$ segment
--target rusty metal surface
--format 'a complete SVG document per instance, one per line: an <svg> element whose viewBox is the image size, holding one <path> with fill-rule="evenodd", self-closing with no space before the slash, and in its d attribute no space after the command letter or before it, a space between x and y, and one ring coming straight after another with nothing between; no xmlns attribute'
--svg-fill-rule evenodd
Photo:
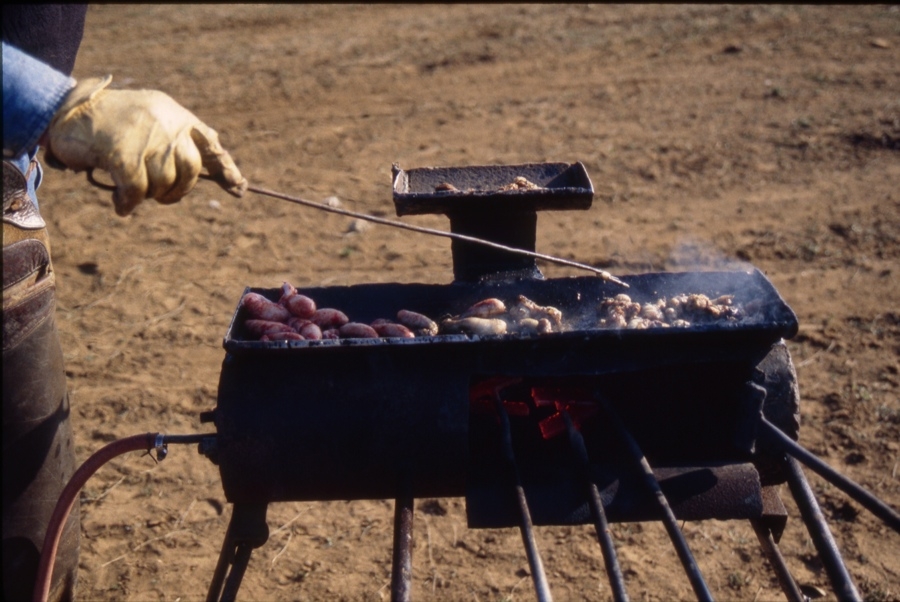
<svg viewBox="0 0 900 602"><path fill-rule="evenodd" d="M634 302L646 303L681 294L694 293L715 297L734 294L734 304L759 307L751 316L735 322L720 321L693 325L685 328L597 329L599 302L623 292L619 286L590 276L543 280L526 278L491 282L438 284L394 283L305 288L300 292L314 299L319 307L337 307L354 321L368 323L378 318L394 319L401 308L417 312L436 320L445 315L458 315L474 303L493 296L511 303L521 294L539 304L559 308L569 331L539 335L501 335L487 336L445 335L407 339L345 339L335 340L259 342L248 336L242 325L247 315L238 303L224 340L225 351L236 354L270 350L304 357L308 353L320 353L328 349L361 346L373 348L373 353L385 346L440 346L444 361L486 352L494 356L499 347L513 364L533 354L529 368L539 371L563 359L555 356L564 355L564 365L550 369L577 373L585 368L570 370L587 362L596 366L586 372L596 374L600 361L626 359L636 366L714 360L728 354L750 356L758 363L776 341L796 335L797 317L764 275L757 270L746 272L709 272L653 273L622 277L631 287L627 292ZM248 288L245 292L257 292L274 301L280 297L281 289ZM484 365L501 360L494 357Z"/></svg>
<svg viewBox="0 0 900 602"><path fill-rule="evenodd" d="M456 167L429 167L405 170L394 164L392 170L393 197L397 215L445 214L450 220L451 230L454 234L486 240L512 248L535 252L537 211L591 208L593 196L593 186L582 163L533 163L529 164ZM454 238L451 244L455 280L472 282L495 278L498 274L543 279L535 258ZM515 182L526 186L521 189Z"/></svg>
<svg viewBox="0 0 900 602"><path fill-rule="evenodd" d="M404 170L395 164L392 169L393 183L393 198L398 216L437 213L448 213L473 210L482 212L490 210L507 212L546 210L586 209L591 207L594 192L593 185L582 163L536 163L512 165L449 167L428 167ZM533 189L502 191L502 188L514 182L517 177L523 177L539 188ZM441 190L443 184L450 184L453 189Z"/></svg>
<svg viewBox="0 0 900 602"><path fill-rule="evenodd" d="M395 500L393 539L391 585L391 602L408 602L411 598L412 556L414 508L414 499L407 495L402 495Z"/></svg>
<svg viewBox="0 0 900 602"><path fill-rule="evenodd" d="M730 464L722 466L698 466L674 468L654 468L653 473L678 520L728 520L758 518L763 516L762 494L756 471L750 464ZM600 497L609 522L635 522L660 520L661 516L652 498L647 496L642 484L632 474L624 474L600 489ZM536 526L592 523L586 499L579 497L577 505L566 507L572 499L567 491L560 489L555 493L535 490L526 484L525 490ZM499 528L515 526L508 504L501 504L492 489L485 488L477 491L470 489L467 499L467 515L469 528ZM552 506L556 501L563 507L556 510Z"/></svg>
<svg viewBox="0 0 900 602"><path fill-rule="evenodd" d="M499 468L485 459L496 439L491 417L471 411L469 398L473 379L479 373L473 357L459 359L452 365L420 350L434 347L383 346L385 353L373 354L368 346L336 347L337 354L264 353L226 356L220 378L218 405L213 414L218 436L211 458L218 463L228 500L245 502L393 498L402 479L409 478L414 497L462 496L484 485L488 492ZM508 395L528 395L532 385L561 382L585 384L610 396L654 465L697 465L750 461L751 453L736 444L745 421L754 419L754 411L743 402L741 391L752 370L741 364L718 364L711 377L708 363L597 375L527 378ZM569 514L588 516L575 484L578 479L567 445L559 438L543 442L538 425L553 412L553 408L532 408L527 416L512 417L517 457L521 457L526 485L537 497L535 503L536 523L569 522ZM607 488L618 477L605 466L619 461L600 420L594 418L580 426L594 462L597 482Z"/></svg>

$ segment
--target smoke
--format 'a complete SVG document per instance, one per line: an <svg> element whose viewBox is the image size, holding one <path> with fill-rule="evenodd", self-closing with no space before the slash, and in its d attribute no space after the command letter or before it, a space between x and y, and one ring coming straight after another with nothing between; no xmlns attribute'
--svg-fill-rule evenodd
<svg viewBox="0 0 900 602"><path fill-rule="evenodd" d="M666 264L666 271L750 271L755 267L748 262L734 257L730 257L710 243L692 239L681 239L671 251Z"/></svg>

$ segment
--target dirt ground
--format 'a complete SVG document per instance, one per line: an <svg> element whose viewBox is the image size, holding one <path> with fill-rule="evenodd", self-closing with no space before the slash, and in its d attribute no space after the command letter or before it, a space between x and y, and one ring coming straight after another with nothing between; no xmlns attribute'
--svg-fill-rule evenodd
<svg viewBox="0 0 900 602"><path fill-rule="evenodd" d="M537 250L624 274L755 266L765 272L800 319L800 333L787 344L798 372L802 403L801 443L891 505L900 509L900 9L895 6L546 5L92 5L75 76L113 74L115 87L164 89L216 129L251 183L320 202L335 196L345 209L394 218L389 168L582 161L596 190L591 210L542 213L538 220ZM238 202L207 181L175 207L146 202L128 219L115 217L109 193L89 186L81 174L49 171L41 192L59 279L58 319L67 363L79 461L113 439L156 430L176 435L208 431L198 414L215 407L223 338L244 286L277 287L286 279L299 287L386 282L449 283L452 277L449 241L382 226L356 228L351 219L251 194ZM191 446L173 446L162 464L136 452L106 465L82 490L81 600L203 600L230 515L216 467ZM270 538L253 556L239 595L243 600L381 600L389 597L393 500L273 503L268 514ZM418 500L415 516L412 592L416 600L510 601L535 599L518 530L467 530L464 499ZM811 472L809 478L853 578L866 601L900 600L900 535ZM687 522L681 527L716 599L783 600L750 526L741 522ZM636 600L692 599L692 590L661 525L643 523L612 526L629 593ZM592 526L538 529L538 542L556 600L606 600L611 593ZM829 581L789 494L784 497L791 517L780 546L798 583L830 592ZM402 217L408 223L448 230L443 216ZM540 262L546 277L585 275L578 270Z"/></svg>

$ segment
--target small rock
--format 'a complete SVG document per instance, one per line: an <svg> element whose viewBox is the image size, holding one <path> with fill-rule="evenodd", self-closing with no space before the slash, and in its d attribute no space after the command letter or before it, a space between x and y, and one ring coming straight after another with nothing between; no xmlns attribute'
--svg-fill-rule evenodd
<svg viewBox="0 0 900 602"><path fill-rule="evenodd" d="M338 197L334 196L330 196L324 200L324 204L330 207L335 208L341 208L342 204Z"/></svg>
<svg viewBox="0 0 900 602"><path fill-rule="evenodd" d="M845 458L845 462L849 465L854 465L863 463L866 461L866 457L863 453L857 452L850 452Z"/></svg>
<svg viewBox="0 0 900 602"><path fill-rule="evenodd" d="M438 499L430 499L424 501L419 508L423 513L435 516L444 516L448 514L448 509L442 501Z"/></svg>
<svg viewBox="0 0 900 602"><path fill-rule="evenodd" d="M372 224L365 220L359 219L354 219L350 224L347 231L349 233L362 233L372 228Z"/></svg>
<svg viewBox="0 0 900 602"><path fill-rule="evenodd" d="M804 595L810 599L817 599L822 598L828 595L825 590L817 586L810 584L800 584L799 588Z"/></svg>
<svg viewBox="0 0 900 602"><path fill-rule="evenodd" d="M876 48L887 49L891 47L890 43L886 39L882 38L874 38L870 40L870 45Z"/></svg>
<svg viewBox="0 0 900 602"><path fill-rule="evenodd" d="M208 204L210 208L216 210L220 210L221 208L221 204L219 201L215 200L210 200Z"/></svg>

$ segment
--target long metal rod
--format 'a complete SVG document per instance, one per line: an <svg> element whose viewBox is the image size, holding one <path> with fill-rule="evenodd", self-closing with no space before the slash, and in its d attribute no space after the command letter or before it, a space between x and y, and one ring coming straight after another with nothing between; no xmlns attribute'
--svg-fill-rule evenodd
<svg viewBox="0 0 900 602"><path fill-rule="evenodd" d="M804 522L815 546L837 597L840 601L860 601L861 598L844 563L830 530L806 478L797 460L789 456L786 459L788 485L797 504Z"/></svg>
<svg viewBox="0 0 900 602"><path fill-rule="evenodd" d="M411 594L410 589L412 569L411 549L414 502L413 497L404 493L395 500L391 588L391 602L409 602Z"/></svg>
<svg viewBox="0 0 900 602"><path fill-rule="evenodd" d="M162 442L165 444L190 444L199 443L205 439L210 438L214 438L218 435L215 433L200 433L198 434L174 435L168 435L162 434Z"/></svg>
<svg viewBox="0 0 900 602"><path fill-rule="evenodd" d="M780 446L783 451L801 462L826 480L840 489L883 521L896 532L900 534L900 514L894 510L871 493L850 479L833 469L816 456L798 444L765 418L761 418L761 433Z"/></svg>
<svg viewBox="0 0 900 602"><path fill-rule="evenodd" d="M516 500L520 516L520 530L531 572L537 598L539 602L552 602L552 597L541 558L538 551L534 534L533 525L514 453L509 417L499 396L495 400L495 404L501 423L503 451L503 456L514 485Z"/></svg>
<svg viewBox="0 0 900 602"><path fill-rule="evenodd" d="M612 282L628 289L629 285L607 272L598 268L577 262L528 250L511 247L491 241L462 234L413 225L402 222L338 208L260 187L249 185L246 190L262 195L283 200L324 211L389 226L425 234L449 238L486 246L517 254L544 260L549 262L590 271L600 276L603 280ZM200 178L216 181L213 177L202 173Z"/></svg>
<svg viewBox="0 0 900 602"><path fill-rule="evenodd" d="M238 544L234 559L222 593L221 602L234 602L243 577L249 564L250 558L253 548L252 544L246 543Z"/></svg>
<svg viewBox="0 0 900 602"><path fill-rule="evenodd" d="M663 523L671 539L695 593L701 602L712 602L713 598L683 535L678 527L674 514L647 460L636 441L627 429L616 411L608 400L601 398L601 402L613 426L620 436L628 451L638 466L646 486L652 493L662 514Z"/></svg>
<svg viewBox="0 0 900 602"><path fill-rule="evenodd" d="M761 519L750 519L751 524L766 557L775 572L781 588L789 602L806 602L807 598L802 593L792 575L774 539L770 527L769 529Z"/></svg>
<svg viewBox="0 0 900 602"><path fill-rule="evenodd" d="M216 602L220 597L223 585L235 552L235 544L233 536L233 515L232 519L229 523L220 553L208 591L206 601L209 602Z"/></svg>
<svg viewBox="0 0 900 602"><path fill-rule="evenodd" d="M621 570L598 488L590 474L589 458L582 435L574 426L568 412L562 412L566 426L571 448L577 459L582 471L582 477L587 491L588 501L594 520L595 529L604 559L607 574L613 594L613 599L617 602L628 602L628 597L624 582L624 578Z"/></svg>

